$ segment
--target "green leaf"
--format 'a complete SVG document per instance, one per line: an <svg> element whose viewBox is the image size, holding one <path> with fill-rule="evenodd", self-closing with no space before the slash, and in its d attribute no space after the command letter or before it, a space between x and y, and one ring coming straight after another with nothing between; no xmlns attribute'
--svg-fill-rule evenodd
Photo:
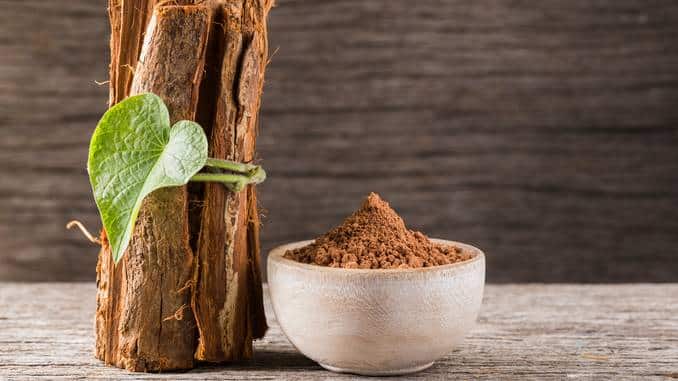
<svg viewBox="0 0 678 381"><path fill-rule="evenodd" d="M190 121L179 121L171 128L168 109L161 99L153 94L140 94L126 99L108 110L99 122L91 140L88 161L88 170L95 200L111 245L113 258L116 264L128 246L143 199L152 192L160 188L183 185L204 166L207 159L208 143L204 132L198 124Z"/></svg>

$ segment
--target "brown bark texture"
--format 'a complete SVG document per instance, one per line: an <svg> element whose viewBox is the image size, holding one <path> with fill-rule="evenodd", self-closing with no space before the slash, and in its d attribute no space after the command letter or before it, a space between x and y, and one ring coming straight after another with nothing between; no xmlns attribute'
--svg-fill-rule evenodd
<svg viewBox="0 0 678 381"><path fill-rule="evenodd" d="M252 354L251 339L263 336L266 327L263 312L258 261L258 218L254 189L250 187L234 195L218 184L207 184L204 189L204 202L197 245L194 283L193 306L200 335L195 358L208 361L238 360L250 358ZM211 157L247 162L254 160L254 145L256 134L256 122L263 83L263 75L267 57L265 18L268 5L253 1L241 1L220 5L218 13L219 20L214 39L223 44L217 49L223 52L217 78L216 105L209 139Z"/></svg>
<svg viewBox="0 0 678 381"><path fill-rule="evenodd" d="M114 265L104 232L97 270L96 356L107 363L135 371L158 371L193 368L195 361L223 362L249 359L252 355L252 340L263 336L267 328L264 314L259 263L259 224L254 186L235 194L218 184L191 185L187 187L166 188L154 192L144 201L129 248L118 265ZM210 146L210 156L248 162L254 159L257 120L267 56L266 18L272 4L266 0L181 2L174 1L110 0L111 41L110 96L111 105L133 94L152 92L160 96L167 104L172 122L183 119L196 120L207 130Z"/></svg>

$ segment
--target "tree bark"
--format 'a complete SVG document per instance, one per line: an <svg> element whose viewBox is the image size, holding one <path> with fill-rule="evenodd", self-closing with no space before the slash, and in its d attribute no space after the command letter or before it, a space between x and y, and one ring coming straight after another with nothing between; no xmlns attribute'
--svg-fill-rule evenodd
<svg viewBox="0 0 678 381"><path fill-rule="evenodd" d="M263 307L259 261L259 223L254 186L235 194L218 184L192 185L188 187L168 188L154 192L144 201L129 248L118 265L114 266L104 232L97 270L96 356L107 363L135 371L156 371L191 368L196 360L218 362L247 359L252 356L252 340L263 336L267 327ZM111 24L111 105L134 93L151 92L158 94L168 105L172 122L183 119L196 120L206 129L210 142L210 156L248 162L254 159L257 120L267 55L266 16L273 2L266 0L225 0L195 1L200 5L186 5L192 1L109 0L109 13Z"/></svg>
<svg viewBox="0 0 678 381"><path fill-rule="evenodd" d="M252 356L252 338L262 337L266 329L259 272L258 217L255 192L252 186L236 194L228 191L218 184L206 184L204 191L204 202L197 245L194 283L195 287L192 302L200 335L195 359L210 361L224 361L248 359ZM267 1L230 1L219 4L217 13L222 20L214 32L218 40L223 42L223 55L219 69L216 108L210 135L210 156L249 163L254 159L257 120L267 55L266 16L271 4Z"/></svg>
<svg viewBox="0 0 678 381"><path fill-rule="evenodd" d="M133 76L133 72L140 54L143 36L154 7L156 0L109 0L109 16L111 27L111 40L110 47L111 51L110 78L110 93L109 104L114 105L128 96Z"/></svg>
<svg viewBox="0 0 678 381"><path fill-rule="evenodd" d="M110 51L111 56L109 80L109 106L112 106L129 95L132 75L138 59L147 22L148 15L142 11L154 6L155 0L124 0L125 7L123 11L123 0L109 0L108 10L111 28ZM99 254L97 268L97 309L95 319L95 331L96 337L95 356L109 364L114 364L120 367L127 367L122 362L119 352L119 336L116 329L120 326L120 310L122 302L126 299L125 276L121 266L116 267L112 258L105 231L101 231L101 239L103 244ZM138 12L129 12L137 8ZM123 36L122 30L126 31Z"/></svg>
<svg viewBox="0 0 678 381"><path fill-rule="evenodd" d="M134 371L155 371L192 368L196 334L194 317L190 310L192 268L194 259L189 243L187 203L188 197L186 187L174 187L157 190L144 200L129 248L116 268L110 268L110 253L104 252L101 260L109 262L102 270L112 270L121 276L108 280L115 283L116 293L108 293L106 302L113 302L115 307L107 306L101 312L107 312L97 334L97 344L111 343L96 352L103 352L105 361ZM139 61L135 70L131 87L131 94L152 92L160 96L167 104L172 122L195 118L199 86L203 70L205 49L210 23L210 15L207 8L202 6L161 6L156 9L150 22Z"/></svg>

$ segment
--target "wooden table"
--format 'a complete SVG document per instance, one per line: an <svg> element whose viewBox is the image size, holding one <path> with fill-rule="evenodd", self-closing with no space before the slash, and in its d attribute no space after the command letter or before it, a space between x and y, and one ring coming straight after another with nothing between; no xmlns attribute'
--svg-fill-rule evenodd
<svg viewBox="0 0 678 381"><path fill-rule="evenodd" d="M595 378L663 379L678 378L678 284L596 285L533 285L487 285L479 324L462 346L427 370L408 377L417 379L476 378L533 378L540 379ZM296 351L279 330L267 299L266 307L271 328L267 336L256 344L256 359L250 363L225 366L206 366L187 373L161 374L136 374L105 366L93 357L93 314L95 307L95 286L90 283L53 283L31 284L0 283L0 379L70 378L159 379L261 379L272 380L347 379L353 376L330 373Z"/></svg>

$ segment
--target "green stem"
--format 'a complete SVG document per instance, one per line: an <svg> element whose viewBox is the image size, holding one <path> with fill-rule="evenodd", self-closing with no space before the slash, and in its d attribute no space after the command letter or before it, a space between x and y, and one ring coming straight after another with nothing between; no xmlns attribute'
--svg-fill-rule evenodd
<svg viewBox="0 0 678 381"><path fill-rule="evenodd" d="M236 174L216 173L199 173L191 177L190 181L199 182L219 182L226 183L249 182L249 177L245 175Z"/></svg>
<svg viewBox="0 0 678 381"><path fill-rule="evenodd" d="M199 173L191 177L190 181L195 182L218 182L224 184L230 190L234 192L238 192L244 188L247 184L251 182L251 178L245 175L235 174L211 173Z"/></svg>
<svg viewBox="0 0 678 381"><path fill-rule="evenodd" d="M208 158L204 166L228 170L235 173L199 173L193 176L189 181L198 182L218 182L223 184L233 192L237 192L243 189L247 184L259 184L265 180L266 174L262 167L257 165L241 163L220 159Z"/></svg>
<svg viewBox="0 0 678 381"><path fill-rule="evenodd" d="M218 168L241 173L248 174L258 168L258 166L251 164L241 163L232 161L213 158L208 158L205 164L206 166Z"/></svg>

